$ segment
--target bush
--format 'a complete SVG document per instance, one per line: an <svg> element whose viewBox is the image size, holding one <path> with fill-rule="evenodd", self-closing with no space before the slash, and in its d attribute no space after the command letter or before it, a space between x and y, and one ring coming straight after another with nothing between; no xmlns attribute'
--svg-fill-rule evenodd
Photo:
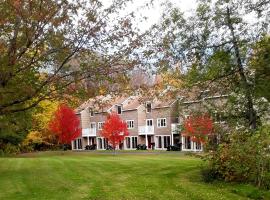
<svg viewBox="0 0 270 200"><path fill-rule="evenodd" d="M7 155L16 154L20 152L20 150L19 146L8 143L6 144L2 144L1 146L2 150L1 148L2 152L1 150L2 154L1 152L2 155Z"/></svg>
<svg viewBox="0 0 270 200"><path fill-rule="evenodd" d="M243 182L248 182L267 189L270 189L270 127L262 127L257 131L252 133L246 132L238 133L240 132L233 133L229 135L228 142L220 145L216 151L209 153L206 160L209 162L208 171L203 172L204 176L212 176L212 169L216 175L226 181Z"/></svg>
<svg viewBox="0 0 270 200"><path fill-rule="evenodd" d="M204 182L208 183L212 182L217 179L218 179L219 175L216 171L216 170L209 168L205 167L201 169L201 174Z"/></svg>
<svg viewBox="0 0 270 200"><path fill-rule="evenodd" d="M138 144L137 146L137 150L146 150L147 148L148 147L144 144Z"/></svg>

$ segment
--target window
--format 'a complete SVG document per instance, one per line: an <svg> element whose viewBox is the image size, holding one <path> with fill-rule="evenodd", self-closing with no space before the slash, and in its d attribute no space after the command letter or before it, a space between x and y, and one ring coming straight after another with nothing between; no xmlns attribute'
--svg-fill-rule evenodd
<svg viewBox="0 0 270 200"><path fill-rule="evenodd" d="M132 148L137 148L137 137L132 137Z"/></svg>
<svg viewBox="0 0 270 200"><path fill-rule="evenodd" d="M167 148L170 144L170 138L172 137L168 136L156 136L157 138L156 143L157 141L157 146L155 147L162 149Z"/></svg>
<svg viewBox="0 0 270 200"><path fill-rule="evenodd" d="M225 121L224 112L214 112L213 117L212 117L214 122L217 123L224 123Z"/></svg>
<svg viewBox="0 0 270 200"><path fill-rule="evenodd" d="M105 122L98 122L98 130L102 130L104 123Z"/></svg>
<svg viewBox="0 0 270 200"><path fill-rule="evenodd" d="M137 139L138 141L137 136L132 136L130 137L126 137L126 148L131 149L129 148L133 149L137 148Z"/></svg>
<svg viewBox="0 0 270 200"><path fill-rule="evenodd" d="M158 143L157 148L162 148L162 137L161 136L157 136L158 138Z"/></svg>
<svg viewBox="0 0 270 200"><path fill-rule="evenodd" d="M191 149L191 140L190 136L186 136L185 138L184 136L184 148L187 149Z"/></svg>
<svg viewBox="0 0 270 200"><path fill-rule="evenodd" d="M128 130L129 129L133 129L134 127L134 120L128 120L126 121L127 125Z"/></svg>
<svg viewBox="0 0 270 200"><path fill-rule="evenodd" d="M166 127L166 118L158 118L157 121L157 127Z"/></svg>
<svg viewBox="0 0 270 200"><path fill-rule="evenodd" d="M205 90L200 92L200 96L202 99L208 97L206 96L210 96L209 95L210 90Z"/></svg>
<svg viewBox="0 0 270 200"><path fill-rule="evenodd" d="M163 137L164 143L164 148L167 148L170 144L170 136L165 136Z"/></svg>
<svg viewBox="0 0 270 200"><path fill-rule="evenodd" d="M95 122L91 122L90 125L91 130L92 129L96 129L96 123Z"/></svg>
<svg viewBox="0 0 270 200"><path fill-rule="evenodd" d="M75 139L73 143L74 146L72 147L77 150L79 149L82 149L82 140L80 137L79 139Z"/></svg>
<svg viewBox="0 0 270 200"><path fill-rule="evenodd" d="M109 145L108 144L108 139L104 138L103 137L104 145L104 149L107 149Z"/></svg>
<svg viewBox="0 0 270 200"><path fill-rule="evenodd" d="M202 146L200 142L194 142L195 148L197 150L202 150Z"/></svg>
<svg viewBox="0 0 270 200"><path fill-rule="evenodd" d="M190 119L190 115L186 115L185 114L184 119Z"/></svg>
<svg viewBox="0 0 270 200"><path fill-rule="evenodd" d="M152 104L148 102L147 104L146 102L146 111L147 113L151 112L152 106L150 105Z"/></svg>
<svg viewBox="0 0 270 200"><path fill-rule="evenodd" d="M126 137L126 147L129 148L130 148L130 137Z"/></svg>
<svg viewBox="0 0 270 200"><path fill-rule="evenodd" d="M98 147L99 149L103 149L103 143L102 138L98 138Z"/></svg>
<svg viewBox="0 0 270 200"><path fill-rule="evenodd" d="M77 149L77 140L75 138L74 143L74 144L73 148L76 149Z"/></svg>
<svg viewBox="0 0 270 200"><path fill-rule="evenodd" d="M92 108L89 108L89 112L91 118L92 117L94 116L94 112Z"/></svg>
<svg viewBox="0 0 270 200"><path fill-rule="evenodd" d="M117 105L117 114L122 114L122 106L121 105Z"/></svg>
<svg viewBox="0 0 270 200"><path fill-rule="evenodd" d="M82 149L82 140L80 139L78 139L78 149Z"/></svg>
<svg viewBox="0 0 270 200"><path fill-rule="evenodd" d="M147 119L146 121L146 125L149 126L153 126L153 119Z"/></svg>

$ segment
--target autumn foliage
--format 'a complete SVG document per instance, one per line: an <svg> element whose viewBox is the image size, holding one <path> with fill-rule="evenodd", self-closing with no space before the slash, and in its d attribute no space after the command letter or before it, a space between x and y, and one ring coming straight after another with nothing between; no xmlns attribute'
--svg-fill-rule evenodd
<svg viewBox="0 0 270 200"><path fill-rule="evenodd" d="M123 121L121 119L118 114L114 113L108 115L107 119L104 124L103 128L100 133L104 138L108 139L109 144L115 149L117 145L118 145L124 140L125 136L128 136L129 134L127 127L127 124Z"/></svg>
<svg viewBox="0 0 270 200"><path fill-rule="evenodd" d="M202 114L204 115L195 115L191 116L184 121L184 129L182 133L183 136L190 136L192 141L204 143L206 141L207 137L213 133L213 122L211 118L206 114Z"/></svg>
<svg viewBox="0 0 270 200"><path fill-rule="evenodd" d="M62 144L70 144L72 140L73 140L78 137L81 133L80 122L74 111L66 105L65 104L61 104L58 108L49 124L49 130L58 136L59 142Z"/></svg>

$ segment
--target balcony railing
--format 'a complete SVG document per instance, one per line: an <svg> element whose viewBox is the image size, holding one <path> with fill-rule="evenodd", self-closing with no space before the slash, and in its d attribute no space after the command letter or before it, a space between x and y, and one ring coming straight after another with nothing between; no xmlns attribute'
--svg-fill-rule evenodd
<svg viewBox="0 0 270 200"><path fill-rule="evenodd" d="M85 128L87 129L82 129L82 137L95 136L96 136L96 128Z"/></svg>
<svg viewBox="0 0 270 200"><path fill-rule="evenodd" d="M152 134L154 134L154 126L140 126L138 127L139 133L139 135Z"/></svg>

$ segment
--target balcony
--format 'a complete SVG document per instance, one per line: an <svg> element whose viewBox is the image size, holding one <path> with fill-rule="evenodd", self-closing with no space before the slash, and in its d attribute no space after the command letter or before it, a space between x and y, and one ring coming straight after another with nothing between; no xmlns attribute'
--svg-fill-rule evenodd
<svg viewBox="0 0 270 200"><path fill-rule="evenodd" d="M87 129L82 129L82 137L96 136L96 129L94 128L85 128Z"/></svg>
<svg viewBox="0 0 270 200"><path fill-rule="evenodd" d="M154 126L140 126L138 127L139 135L153 135L154 133Z"/></svg>
<svg viewBox="0 0 270 200"><path fill-rule="evenodd" d="M180 126L179 128L180 124L178 123L172 123L171 126L171 130L172 134L178 134L179 132L180 130L181 132Z"/></svg>

